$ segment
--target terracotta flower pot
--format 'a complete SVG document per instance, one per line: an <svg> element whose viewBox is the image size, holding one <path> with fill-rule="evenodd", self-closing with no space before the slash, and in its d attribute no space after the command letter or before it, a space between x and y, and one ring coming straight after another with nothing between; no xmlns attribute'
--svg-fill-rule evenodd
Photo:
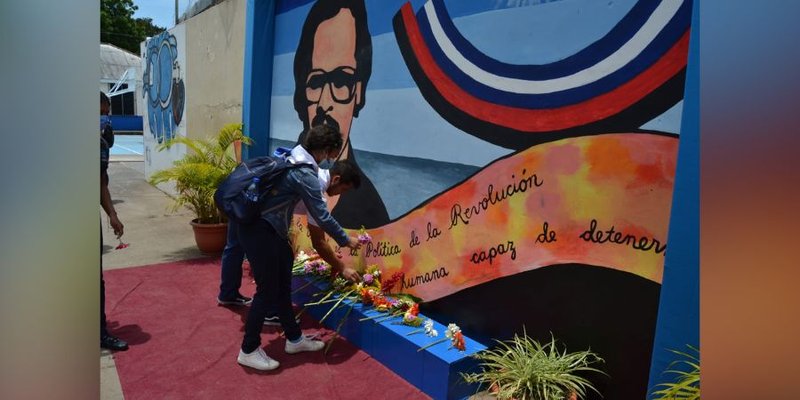
<svg viewBox="0 0 800 400"><path fill-rule="evenodd" d="M575 392L571 392L566 398L565 400L578 400L577 393Z"/></svg>
<svg viewBox="0 0 800 400"><path fill-rule="evenodd" d="M194 219L191 223L193 229L195 238L198 249L203 253L213 255L220 254L223 250L226 243L227 231L227 223L211 224L199 224Z"/></svg>
<svg viewBox="0 0 800 400"><path fill-rule="evenodd" d="M489 389L489 393L495 395L499 392L499 388L497 384L495 383L494 383L490 385ZM578 400L576 392L571 392L563 399L566 400Z"/></svg>

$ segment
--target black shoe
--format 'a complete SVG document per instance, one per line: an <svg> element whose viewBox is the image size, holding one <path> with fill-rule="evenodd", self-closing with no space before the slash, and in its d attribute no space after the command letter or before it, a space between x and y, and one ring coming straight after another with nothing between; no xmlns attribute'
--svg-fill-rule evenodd
<svg viewBox="0 0 800 400"><path fill-rule="evenodd" d="M114 336L107 334L101 336L101 348L106 349L120 351L128 349L128 343Z"/></svg>
<svg viewBox="0 0 800 400"><path fill-rule="evenodd" d="M239 305L243 306L248 305L252 303L252 298L244 296L240 294L236 294L238 295L234 298L230 299L224 299L218 298L217 300L219 305Z"/></svg>
<svg viewBox="0 0 800 400"><path fill-rule="evenodd" d="M269 315L265 317L265 319L262 325L273 326L281 326L280 319L278 315ZM299 324L301 320L297 317L295 317L295 321Z"/></svg>

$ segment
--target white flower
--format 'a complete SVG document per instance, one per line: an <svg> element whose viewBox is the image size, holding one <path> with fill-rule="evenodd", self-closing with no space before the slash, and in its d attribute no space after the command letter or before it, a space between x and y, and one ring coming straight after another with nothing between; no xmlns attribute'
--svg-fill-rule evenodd
<svg viewBox="0 0 800 400"><path fill-rule="evenodd" d="M447 329L445 332L445 336L448 338L452 338L456 333L460 332L460 327L453 323L449 323L451 324L448 324Z"/></svg>
<svg viewBox="0 0 800 400"><path fill-rule="evenodd" d="M311 258L310 257L310 256L303 251L301 250L298 254L296 258L296 261L300 262L304 262Z"/></svg>
<svg viewBox="0 0 800 400"><path fill-rule="evenodd" d="M432 330L433 328L433 322L431 319L427 319L424 323L425 330L428 331Z"/></svg>
<svg viewBox="0 0 800 400"><path fill-rule="evenodd" d="M438 336L438 331L436 331L433 327L433 322L431 319L427 319L424 323L424 328L426 335L431 336L429 337L434 337Z"/></svg>

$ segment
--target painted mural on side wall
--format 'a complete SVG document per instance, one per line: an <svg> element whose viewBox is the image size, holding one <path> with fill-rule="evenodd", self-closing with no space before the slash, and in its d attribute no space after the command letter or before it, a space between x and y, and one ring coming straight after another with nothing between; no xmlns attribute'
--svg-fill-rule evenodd
<svg viewBox="0 0 800 400"><path fill-rule="evenodd" d="M520 2L433 0L426 1L301 0L279 2L276 23L271 131L277 145L293 144L307 127L317 124L337 125L347 141L341 156L358 164L365 185L332 200L333 216L348 228L367 227L375 241L359 252L343 255L352 263L380 264L387 273L404 272L403 289L426 300L424 311L445 321L457 321L468 334L480 339L507 338L525 327L530 335L547 340L551 332L574 350L590 347L604 357L609 377L597 384L606 399L644 398L664 262L682 105L691 9L690 0L651 0ZM296 218L297 246L309 248L302 216Z"/></svg>
<svg viewBox="0 0 800 400"><path fill-rule="evenodd" d="M156 171L171 167L173 162L181 158L186 152L185 146L180 145L159 151L158 146L177 136L186 136L185 106L186 102L186 31L185 24L180 24L169 30L147 40L141 44L143 83L142 97L138 99L140 110L148 110L143 113L143 136L145 156L145 178L149 179L150 175ZM174 193L173 187L163 184L158 187L169 193Z"/></svg>
<svg viewBox="0 0 800 400"><path fill-rule="evenodd" d="M147 106L148 123L151 135L160 143L167 141L174 137L182 120L185 103L185 88L181 71L181 64L178 60L178 43L176 37L170 31L166 31L146 41L145 49L143 76L143 96L146 100Z"/></svg>

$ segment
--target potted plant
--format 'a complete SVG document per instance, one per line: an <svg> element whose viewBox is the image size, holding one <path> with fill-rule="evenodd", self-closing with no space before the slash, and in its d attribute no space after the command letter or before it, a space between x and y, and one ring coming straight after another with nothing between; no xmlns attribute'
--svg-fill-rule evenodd
<svg viewBox="0 0 800 400"><path fill-rule="evenodd" d="M565 349L561 351L557 348L555 339L551 337L551 341L544 345L530 338L523 329L523 337L515 335L513 339L506 341L498 341L498 347L479 352L472 356L479 360L482 371L461 375L467 383L477 383L489 386L489 392L499 399L562 400L575 400L585 398L587 390L597 391L590 381L579 375L588 372L605 373L590 366L603 361L599 356L589 350L570 353Z"/></svg>
<svg viewBox="0 0 800 400"><path fill-rule="evenodd" d="M683 352L673 350L669 350L683 358L672 362L665 373L671 373L677 375L676 381L667 383L662 383L655 386L663 388L653 392L653 399L658 400L681 399L692 400L696 400L700 399L700 370L699 349L693 346L687 345L691 352ZM686 367L683 368L673 368L682 364ZM696 356L690 353L696 354Z"/></svg>
<svg viewBox="0 0 800 400"><path fill-rule="evenodd" d="M174 162L172 167L158 171L151 176L149 182L154 185L167 182L174 182L177 194L174 198L173 211L185 206L194 213L195 217L191 222L194 232L197 245L201 252L208 254L217 254L223 250L226 240L227 221L217 208L213 199L213 195L219 185L238 164L231 148L235 143L251 144L251 140L242 133L242 124L234 123L224 126L215 137L203 139L195 139L179 136L159 146L159 151L178 144L186 145L188 151L184 157Z"/></svg>

